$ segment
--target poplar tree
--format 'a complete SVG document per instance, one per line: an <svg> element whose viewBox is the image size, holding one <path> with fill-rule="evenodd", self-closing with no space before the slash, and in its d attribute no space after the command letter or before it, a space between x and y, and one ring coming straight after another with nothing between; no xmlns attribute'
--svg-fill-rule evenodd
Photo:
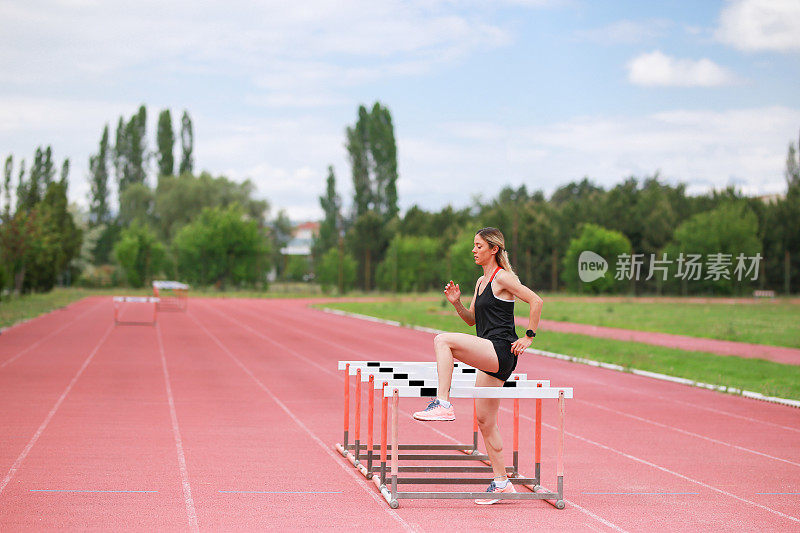
<svg viewBox="0 0 800 533"><path fill-rule="evenodd" d="M52 148L48 145L44 151L41 172L41 185L42 189L41 196L44 197L48 186L52 182L55 175L55 168L52 155Z"/></svg>
<svg viewBox="0 0 800 533"><path fill-rule="evenodd" d="M145 183L146 179L146 172L145 168L146 158L146 110L144 106L140 106L138 113L131 117L126 127L127 147L127 185L135 183Z"/></svg>
<svg viewBox="0 0 800 533"><path fill-rule="evenodd" d="M397 166L397 151L391 114L387 108L376 102L369 117L368 128L370 153L373 167L375 198L375 209L386 221L392 218L399 212L396 182L398 177Z"/></svg>
<svg viewBox="0 0 800 533"><path fill-rule="evenodd" d="M67 188L68 184L68 179L70 167L70 162L69 158L65 158L62 164L60 176L60 184L64 185L65 189Z"/></svg>
<svg viewBox="0 0 800 533"><path fill-rule="evenodd" d="M3 213L3 221L5 222L9 220L10 216L11 194L11 181L13 170L13 156L9 155L6 160L4 168L4 177L3 190L5 197L5 203Z"/></svg>
<svg viewBox="0 0 800 533"><path fill-rule="evenodd" d="M179 174L189 173L193 173L193 133L192 122L187 111L184 110L181 121L181 138L182 156L179 169Z"/></svg>
<svg viewBox="0 0 800 533"><path fill-rule="evenodd" d="M372 186L369 173L370 168L369 123L370 117L365 107L361 105L358 110L358 118L355 125L346 129L347 142L346 144L352 169L352 176L354 188L354 218L358 218L370 210L373 202Z"/></svg>
<svg viewBox="0 0 800 533"><path fill-rule="evenodd" d="M119 188L121 189L123 183L125 183L125 172L126 166L127 148L126 129L124 120L122 116L120 116L117 124L115 140L113 151L113 164L115 172L115 176Z"/></svg>
<svg viewBox="0 0 800 533"><path fill-rule="evenodd" d="M346 145L352 168L354 194L352 227L348 233L348 240L359 261L359 277L365 290L371 289L373 265L380 263L394 229L383 227L398 213L397 190L397 153L391 114L387 108L376 102L369 112L364 105L359 106L356 124L346 129Z"/></svg>
<svg viewBox="0 0 800 533"><path fill-rule="evenodd" d="M159 116L157 133L158 161L159 175L172 175L174 172L174 157L173 152L174 148L175 138L169 109L164 109Z"/></svg>
<svg viewBox="0 0 800 533"><path fill-rule="evenodd" d="M94 226L108 222L110 212L108 198L108 172L109 128L106 124L99 145L98 153L90 157L89 165L90 171L90 177L91 197L89 210L90 214L90 224Z"/></svg>
<svg viewBox="0 0 800 533"><path fill-rule="evenodd" d="M324 219L320 225L319 234L315 240L314 245L314 257L318 259L322 257L328 250L337 246L339 238L339 232L341 224L341 198L336 192L336 179L333 166L329 166L325 195L319 197L320 204L324 213Z"/></svg>
<svg viewBox="0 0 800 533"><path fill-rule="evenodd" d="M23 201L22 206L25 210L29 210L41 200L41 189L40 185L42 177L42 171L44 160L44 153L40 147L37 147L34 156L34 161L29 173L29 178L25 188L23 190L27 193Z"/></svg>
<svg viewBox="0 0 800 533"><path fill-rule="evenodd" d="M27 184L25 178L25 170L26 166L24 158L21 162L18 177L18 181L16 191L17 199L15 212L24 211L27 200Z"/></svg>

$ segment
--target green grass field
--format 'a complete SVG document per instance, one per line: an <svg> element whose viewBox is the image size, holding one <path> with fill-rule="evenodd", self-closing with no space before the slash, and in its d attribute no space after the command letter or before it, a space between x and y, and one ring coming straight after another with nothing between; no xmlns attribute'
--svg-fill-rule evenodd
<svg viewBox="0 0 800 533"><path fill-rule="evenodd" d="M551 299L545 298L545 306L542 317L546 319L595 325L684 335L724 340L800 348L800 305L780 300L759 302L752 304L627 301L614 302L575 300L555 297ZM524 303L516 306L516 315L527 316L528 308Z"/></svg>
<svg viewBox="0 0 800 533"><path fill-rule="evenodd" d="M787 365L761 360L722 356L701 352L687 351L630 342L596 338L583 335L549 332L538 335L532 347L544 350L616 364L626 367L662 373L703 382L749 390L767 395L796 399L800 399L800 366ZM457 331L474 334L474 328L469 327L455 315L450 306L431 301L417 302L394 300L385 302L336 302L322 306L393 320L409 325L419 325L449 331ZM523 334L522 328L517 328L519 336Z"/></svg>

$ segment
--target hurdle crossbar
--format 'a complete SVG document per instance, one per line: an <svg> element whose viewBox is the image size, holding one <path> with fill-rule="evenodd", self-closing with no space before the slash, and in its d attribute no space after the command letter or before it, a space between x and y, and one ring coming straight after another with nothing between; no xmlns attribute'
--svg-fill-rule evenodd
<svg viewBox="0 0 800 533"><path fill-rule="evenodd" d="M159 298L153 297L127 296L115 296L112 298L114 311L114 321L115 325L148 325L155 326L157 319L157 314ZM152 303L153 304L152 320L148 321L138 320L122 320L120 317L120 309L124 303Z"/></svg>
<svg viewBox="0 0 800 533"><path fill-rule="evenodd" d="M493 472L487 455L478 452L477 421L474 408L473 443L452 445L432 444L399 444L398 439L399 397L436 396L435 363L360 361L339 361L339 369L345 371L345 431L343 444L336 444L336 449L353 464L364 477L371 479L391 508L398 508L400 499L475 499L487 497L485 492L412 492L398 490L398 485L484 484L485 478L463 477L401 477L400 473L433 473L448 474ZM516 374L502 387L474 387L475 369L460 362L454 369L450 397L458 398L509 398L514 400L513 451L513 466L506 467L510 482L526 488L529 492L492 494L491 498L520 500L525 499L542 499L560 509L565 507L563 496L563 444L564 400L573 397L573 389L566 387L551 387L548 380L528 380L524 374ZM559 423L557 470L557 491L549 491L540 484L541 426L541 403L542 399L554 399L558 401ZM533 399L536 403L534 454L535 458L535 477L524 477L519 471L519 399ZM369 382L368 405L368 443L363 445L360 440L361 382ZM349 417L349 389L351 375L356 377L356 395L355 444L348 443ZM374 390L381 390L381 442L379 455L373 444ZM482 466L424 465L401 465L399 461L480 461ZM406 454L399 451L457 451L457 454ZM391 426L389 421L388 405L392 401ZM375 465L379 456L380 465ZM387 438L391 433L391 443Z"/></svg>
<svg viewBox="0 0 800 533"><path fill-rule="evenodd" d="M161 299L157 304L160 310L186 311L188 304L188 293L190 286L184 283L175 281L159 280L152 281L153 296Z"/></svg>

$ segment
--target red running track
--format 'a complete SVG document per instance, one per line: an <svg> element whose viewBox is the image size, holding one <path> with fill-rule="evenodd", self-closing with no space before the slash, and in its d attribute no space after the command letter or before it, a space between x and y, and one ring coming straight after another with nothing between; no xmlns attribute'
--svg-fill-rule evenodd
<svg viewBox="0 0 800 533"><path fill-rule="evenodd" d="M565 510L559 511L541 501L509 502L480 508L469 501L406 500L392 511L369 484L332 447L341 440L342 376L334 370L338 359L422 360L432 358L431 334L323 313L295 300L191 300L188 313L160 313L158 326L113 326L111 298L90 298L7 331L0 338L0 530L74 529L186 531L207 530L410 530L709 531L797 531L800 527L800 410L532 355L523 356L517 370L575 388L575 399L567 402ZM401 439L405 442L470 442L471 404L456 400L457 422L425 425L409 418L424 401L401 400ZM544 404L543 481L550 488L555 481L555 403ZM523 404L522 473L532 473L530 405ZM501 430L510 449L510 412L504 408Z"/></svg>

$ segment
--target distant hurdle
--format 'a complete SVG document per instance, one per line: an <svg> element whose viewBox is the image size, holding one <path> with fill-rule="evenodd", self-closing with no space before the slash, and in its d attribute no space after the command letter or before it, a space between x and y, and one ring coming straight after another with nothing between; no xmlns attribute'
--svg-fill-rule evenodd
<svg viewBox="0 0 800 533"><path fill-rule="evenodd" d="M155 326L157 319L157 308L160 298L152 297L126 296L113 296L114 321L115 325L148 325ZM152 304L152 312L148 309L143 308ZM134 304L135 310L124 304ZM123 310L123 307L128 307L128 309Z"/></svg>
<svg viewBox="0 0 800 533"><path fill-rule="evenodd" d="M153 296L160 299L158 303L159 310L165 310L186 311L188 304L188 293L190 286L181 282L173 281L160 280L152 282L153 292Z"/></svg>
<svg viewBox="0 0 800 533"><path fill-rule="evenodd" d="M399 397L419 398L436 396L438 381L435 362L338 361L338 369L345 372L344 399L344 440L334 446L366 479L371 479L392 509L399 507L399 499L478 499L487 497L485 492L427 492L398 490L400 485L462 485L487 483L486 477L423 477L406 475L411 473L436 474L493 474L488 455L479 453L477 415L474 405L475 398L513 398L513 465L505 467L510 482L528 489L524 492L492 494L491 498L520 500L535 499L544 500L562 510L565 506L563 491L563 448L565 400L573 397L573 388L551 387L548 380L529 380L525 374L513 374L503 387L474 387L477 369L459 362L455 362L450 398L473 398L473 428L472 442L468 444L400 444L398 432ZM550 491L541 486L541 433L543 399L555 399L558 407L557 464L556 491ZM534 478L525 477L519 470L519 425L520 399L535 399L534 446ZM381 436L380 447L374 441L374 398L376 390L381 391L380 426ZM362 382L368 385L367 426L367 443L361 442L362 402ZM355 377L354 442L350 443L350 407L351 377ZM460 465L419 465L427 461L442 462L456 462ZM481 465L460 466L465 461L479 461ZM399 453L414 450L428 453ZM389 400L393 406L389 421ZM415 462L411 466L400 462Z"/></svg>

